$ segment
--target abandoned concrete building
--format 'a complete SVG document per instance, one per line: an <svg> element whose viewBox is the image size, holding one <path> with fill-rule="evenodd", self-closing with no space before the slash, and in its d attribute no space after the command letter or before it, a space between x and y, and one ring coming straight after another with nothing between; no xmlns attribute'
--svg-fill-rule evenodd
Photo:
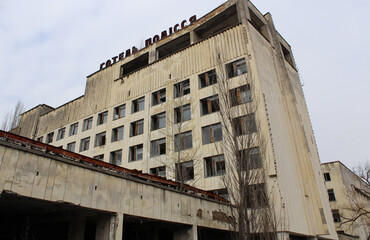
<svg viewBox="0 0 370 240"><path fill-rule="evenodd" d="M56 108L41 104L23 114L19 125L13 133L105 162L159 176L175 181L182 175L187 184L204 190L211 191L227 198L228 193L222 179L227 173L229 158L224 148L226 129L220 114L221 93L216 86L222 81L228 84L227 99L233 99L235 104L228 110L235 113L233 122L239 125L238 135L259 136L264 140L249 147L247 161L253 161L255 171L263 171L266 181L258 185L274 197L274 207L279 219L278 239L324 238L337 239L336 233L324 183L317 149L300 81L290 45L276 30L270 13L263 14L248 0L229 0L199 19L193 16L145 41L145 47L141 49L133 47L101 63L98 71L88 76L84 95ZM253 106L253 111L242 114L237 110L246 106ZM176 162L179 152L190 158ZM176 169L182 169L180 174Z"/></svg>
<svg viewBox="0 0 370 240"><path fill-rule="evenodd" d="M328 193L329 200L335 224L339 239L352 239L367 240L370 236L369 218L368 214L370 211L370 186L366 183L358 176L339 161L324 163L321 166ZM356 221L350 221L356 219Z"/></svg>

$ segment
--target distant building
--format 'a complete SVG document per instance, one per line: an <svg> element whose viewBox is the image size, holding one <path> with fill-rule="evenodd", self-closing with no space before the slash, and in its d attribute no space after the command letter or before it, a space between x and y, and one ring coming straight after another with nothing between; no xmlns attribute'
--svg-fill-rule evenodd
<svg viewBox="0 0 370 240"><path fill-rule="evenodd" d="M198 20L193 16L145 41L146 45L143 49L131 48L100 64L100 70L88 76L84 95L55 109L41 105L23 114L19 128L13 131L18 134L107 162L176 180L177 176L175 162L177 154L176 144L187 154L197 156L181 163L187 183L202 189L214 191L221 195L227 195L221 176L227 173L228 158L214 146L222 144L225 129L218 113L219 94L213 86L223 72L230 85L229 95L239 103L230 110L256 102L256 111L248 115L235 116L235 121L240 122L240 134L261 134L264 140L264 149L261 153L259 144L253 147L253 156L248 156L256 162L256 169L264 165L267 178L262 188L273 194L275 210L279 218L279 239L320 238L337 239L325 187L323 183L317 149L301 85L290 46L275 28L270 13L262 15L251 2L244 0L229 0ZM243 126L247 123L255 128L248 133ZM180 132L176 127L180 121L186 122Z"/></svg>
<svg viewBox="0 0 370 240"><path fill-rule="evenodd" d="M370 221L369 217L370 209L370 186L368 185L354 173L339 161L334 161L336 162L323 163L321 167L324 175L324 178L328 193L329 200L335 224L339 239L356 239L365 240L370 238ZM349 219L353 219L357 215L356 212L364 211L358 209L363 209L368 212L367 216L360 217L354 222L345 222Z"/></svg>

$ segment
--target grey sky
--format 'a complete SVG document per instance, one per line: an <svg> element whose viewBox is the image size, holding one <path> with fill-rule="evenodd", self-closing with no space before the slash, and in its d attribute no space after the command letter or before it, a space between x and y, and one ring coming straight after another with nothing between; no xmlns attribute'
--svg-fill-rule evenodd
<svg viewBox="0 0 370 240"><path fill-rule="evenodd" d="M114 0L105 2L93 0L85 1L13 0L15 1L0 1L0 119L13 108L18 100L23 101L28 109L42 103L55 107L84 94L86 76L98 70L100 63L133 46L139 46L143 41L195 14L199 18L224 2L220 0L184 1L163 0L153 1L140 1ZM262 13L271 12L275 25L281 34L291 45L301 78L321 159L323 162L339 160L351 168L370 157L370 107L370 76L368 66L370 62L369 32L370 16L370 1L366 0L347 1L341 0L309 1L295 0L254 0L254 4Z"/></svg>

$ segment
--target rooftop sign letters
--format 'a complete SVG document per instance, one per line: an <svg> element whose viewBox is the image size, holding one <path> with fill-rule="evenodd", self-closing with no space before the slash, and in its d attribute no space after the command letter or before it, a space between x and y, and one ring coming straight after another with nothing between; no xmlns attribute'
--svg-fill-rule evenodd
<svg viewBox="0 0 370 240"><path fill-rule="evenodd" d="M190 17L188 21L187 20L183 20L180 24L176 24L172 27L170 27L167 32L167 30L162 31L160 35L156 35L151 38L146 39L145 42L145 48L173 34L184 28L189 25L193 24L196 20L196 15L195 15L191 17ZM128 49L117 56L112 57L112 58L107 60L107 61L100 64L100 70L104 69L121 60L139 51L134 45L131 49Z"/></svg>

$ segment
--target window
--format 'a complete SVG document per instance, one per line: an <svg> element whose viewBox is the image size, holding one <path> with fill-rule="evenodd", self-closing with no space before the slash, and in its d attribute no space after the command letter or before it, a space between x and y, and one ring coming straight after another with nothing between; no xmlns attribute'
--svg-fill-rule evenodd
<svg viewBox="0 0 370 240"><path fill-rule="evenodd" d="M46 144L48 144L52 142L53 142L54 132L47 134L46 139Z"/></svg>
<svg viewBox="0 0 370 240"><path fill-rule="evenodd" d="M335 194L334 195L334 190L332 189L328 189L327 191L328 193L329 201L336 201Z"/></svg>
<svg viewBox="0 0 370 240"><path fill-rule="evenodd" d="M326 172L328 173L324 173L324 177L325 181L331 181L331 178L330 173Z"/></svg>
<svg viewBox="0 0 370 240"><path fill-rule="evenodd" d="M76 135L78 131L78 123L75 123L70 125L69 136Z"/></svg>
<svg viewBox="0 0 370 240"><path fill-rule="evenodd" d="M208 126L202 127L202 141L203 145L206 144L222 141L223 137L222 136L222 130L221 123L217 123L217 124L210 125Z"/></svg>
<svg viewBox="0 0 370 240"><path fill-rule="evenodd" d="M38 136L37 141L42 142L43 142L43 136L40 137L39 138Z"/></svg>
<svg viewBox="0 0 370 240"><path fill-rule="evenodd" d="M145 97L142 97L138 99L132 101L132 113L134 113L144 110Z"/></svg>
<svg viewBox="0 0 370 240"><path fill-rule="evenodd" d="M233 119L233 123L235 128L236 134L238 136L256 132L257 130L255 119L255 115L253 114L248 114L248 115L240 117Z"/></svg>
<svg viewBox="0 0 370 240"><path fill-rule="evenodd" d="M60 129L59 128L57 135L57 140L60 140L64 138L65 136L65 127Z"/></svg>
<svg viewBox="0 0 370 240"><path fill-rule="evenodd" d="M108 115L108 111L105 111L105 112L98 114L97 126L98 125L105 124L107 121Z"/></svg>
<svg viewBox="0 0 370 240"><path fill-rule="evenodd" d="M192 148L192 131L187 131L189 132L186 132L175 135L175 151L177 152L182 150L186 150L187 149Z"/></svg>
<svg viewBox="0 0 370 240"><path fill-rule="evenodd" d="M151 168L150 170L150 174L157 175L157 176L166 177L166 167L164 166L159 166L161 167Z"/></svg>
<svg viewBox="0 0 370 240"><path fill-rule="evenodd" d="M151 142L151 147L150 156L153 157L161 155L166 154L166 139L164 138L156 140L152 141Z"/></svg>
<svg viewBox="0 0 370 240"><path fill-rule="evenodd" d="M282 44L281 43L281 48L285 59L288 63L289 62L290 65L294 67L294 63L292 55L290 51Z"/></svg>
<svg viewBox="0 0 370 240"><path fill-rule="evenodd" d="M166 89L164 89L166 88L162 89L153 93L152 94L152 106L153 106L166 102Z"/></svg>
<svg viewBox="0 0 370 240"><path fill-rule="evenodd" d="M228 77L229 78L235 77L246 73L247 72L247 68L246 63L244 58L230 63L226 65L226 69Z"/></svg>
<svg viewBox="0 0 370 240"><path fill-rule="evenodd" d="M230 90L230 100L231 106L235 106L246 103L252 101L252 97L251 93L250 86L251 85L247 84L234 89Z"/></svg>
<svg viewBox="0 0 370 240"><path fill-rule="evenodd" d="M100 161L104 161L104 154L99 155L93 157L93 158Z"/></svg>
<svg viewBox="0 0 370 240"><path fill-rule="evenodd" d="M166 127L166 112L163 112L152 116L151 119L151 129L152 131Z"/></svg>
<svg viewBox="0 0 370 240"><path fill-rule="evenodd" d="M187 105L183 105L174 109L174 115L175 113L174 119L175 117L175 123L178 123L186 121L191 119L191 111L190 104L185 104Z"/></svg>
<svg viewBox="0 0 370 240"><path fill-rule="evenodd" d="M201 104L201 114L202 116L208 114L219 111L219 100L218 95L216 95L200 100Z"/></svg>
<svg viewBox="0 0 370 240"><path fill-rule="evenodd" d="M130 137L135 136L142 134L143 134L144 127L143 123L144 125L144 121L142 118L141 120L131 123L130 136Z"/></svg>
<svg viewBox="0 0 370 240"><path fill-rule="evenodd" d="M124 127L125 126L122 126L112 129L112 135L111 142L113 142L118 141L123 139Z"/></svg>
<svg viewBox="0 0 370 240"><path fill-rule="evenodd" d="M190 83L189 79L188 79L174 85L174 98L177 98L185 95L190 93Z"/></svg>
<svg viewBox="0 0 370 240"><path fill-rule="evenodd" d="M262 168L262 162L259 149L258 147L254 147L256 148L251 148L242 150L239 152L240 156L241 166L243 171L255 169Z"/></svg>
<svg viewBox="0 0 370 240"><path fill-rule="evenodd" d="M80 147L80 152L85 151L89 149L90 139L90 137L82 139L81 138Z"/></svg>
<svg viewBox="0 0 370 240"><path fill-rule="evenodd" d="M67 150L73 152L75 152L75 148L76 142L70 142L72 143L68 143L67 146Z"/></svg>
<svg viewBox="0 0 370 240"><path fill-rule="evenodd" d="M116 150L118 151L114 151L110 153L110 163L113 164L117 165L121 165L122 159L122 150Z"/></svg>
<svg viewBox="0 0 370 240"><path fill-rule="evenodd" d="M215 69L213 69L205 73L199 75L199 88L203 88L217 83L217 78Z"/></svg>
<svg viewBox="0 0 370 240"><path fill-rule="evenodd" d="M101 132L103 133L96 134L95 141L95 147L100 146L101 146L105 145L106 141L106 132Z"/></svg>
<svg viewBox="0 0 370 240"><path fill-rule="evenodd" d="M184 181L190 180L194 179L194 172L193 161L186 161L188 162L183 162L179 164L176 163L175 166L176 170L175 173L176 181L181 181L181 179Z"/></svg>
<svg viewBox="0 0 370 240"><path fill-rule="evenodd" d="M252 209L262 207L268 206L268 202L264 183L259 183L261 184L255 184L247 186L246 195L247 207Z"/></svg>
<svg viewBox="0 0 370 240"><path fill-rule="evenodd" d="M83 122L82 132L83 131L85 131L92 128L92 125L93 117L92 117L85 119Z"/></svg>
<svg viewBox="0 0 370 240"><path fill-rule="evenodd" d="M143 144L141 144L134 146L130 147L129 157L129 161L135 161L142 160L143 158Z"/></svg>
<svg viewBox="0 0 370 240"><path fill-rule="evenodd" d="M115 120L121 118L125 116L125 111L126 105L124 104L122 105L121 105L117 107L114 108L113 116L113 120Z"/></svg>
<svg viewBox="0 0 370 240"><path fill-rule="evenodd" d="M208 157L204 159L205 163L205 175L206 177L217 176L225 174L226 169L225 168L225 162L224 155L220 155L216 156Z"/></svg>
<svg viewBox="0 0 370 240"><path fill-rule="evenodd" d="M337 209L332 209L332 213L334 222L337 223L341 222L341 218L339 212L339 210Z"/></svg>
<svg viewBox="0 0 370 240"><path fill-rule="evenodd" d="M222 188L224 189L211 190L210 192L211 192L220 196L227 200L229 200L229 197L228 192L226 188Z"/></svg>

